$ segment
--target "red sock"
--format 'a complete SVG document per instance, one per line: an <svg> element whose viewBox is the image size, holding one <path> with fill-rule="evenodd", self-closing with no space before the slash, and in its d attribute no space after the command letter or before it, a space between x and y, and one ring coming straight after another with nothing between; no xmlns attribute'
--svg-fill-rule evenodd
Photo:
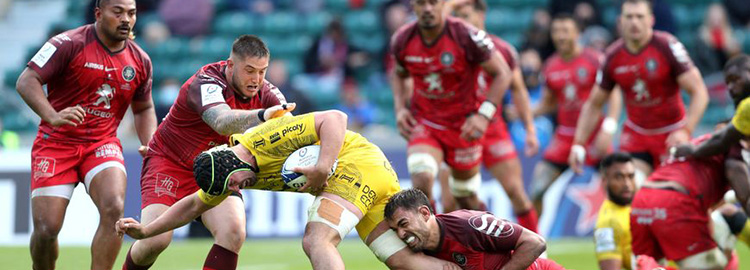
<svg viewBox="0 0 750 270"><path fill-rule="evenodd" d="M131 247L128 251L126 258L126 259L123 265L122 270L146 270L150 268L153 264L154 263L144 266L142 266L135 264L131 256L131 252L132 246Z"/></svg>
<svg viewBox="0 0 750 270"><path fill-rule="evenodd" d="M519 225L523 226L523 227L534 232L538 232L538 217L536 212L534 208L532 207L527 211L523 213L517 213L516 216Z"/></svg>
<svg viewBox="0 0 750 270"><path fill-rule="evenodd" d="M238 258L238 254L235 253L216 244L215 243L209 252L204 264L203 270L235 270L237 267Z"/></svg>
<svg viewBox="0 0 750 270"><path fill-rule="evenodd" d="M737 250L733 251L726 267L725 266L725 270L735 270L739 269L739 258L736 251Z"/></svg>

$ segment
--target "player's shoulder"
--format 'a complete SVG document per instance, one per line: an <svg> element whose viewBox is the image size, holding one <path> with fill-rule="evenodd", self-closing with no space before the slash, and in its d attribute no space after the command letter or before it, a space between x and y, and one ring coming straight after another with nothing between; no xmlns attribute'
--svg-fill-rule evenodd
<svg viewBox="0 0 750 270"><path fill-rule="evenodd" d="M457 18L451 17L446 18L445 29L454 39L462 39L467 37L471 37L472 39L479 34L483 38L490 38L485 32L474 27L465 21Z"/></svg>
<svg viewBox="0 0 750 270"><path fill-rule="evenodd" d="M511 235L514 229L509 221L496 217L492 213L484 211L468 210L458 210L442 215L444 219L441 219L458 233L465 235L475 233L498 236Z"/></svg>
<svg viewBox="0 0 750 270"><path fill-rule="evenodd" d="M670 44L679 41L675 36L668 32L656 30L653 33L652 42L651 44L659 46L669 45Z"/></svg>
<svg viewBox="0 0 750 270"><path fill-rule="evenodd" d="M408 41L410 39L416 35L417 31L417 22L415 21L406 24L400 27L392 36L391 41L392 46L396 46L398 48L404 47Z"/></svg>
<svg viewBox="0 0 750 270"><path fill-rule="evenodd" d="M736 112L739 113L743 114L744 117L750 117L750 98L745 98L738 104ZM750 118L747 119L750 120Z"/></svg>
<svg viewBox="0 0 750 270"><path fill-rule="evenodd" d="M93 24L89 24L65 31L54 36L50 38L48 42L58 48L63 47L67 47L73 50L80 50L84 48L87 43L95 42L95 35L94 31Z"/></svg>
<svg viewBox="0 0 750 270"><path fill-rule="evenodd" d="M226 79L224 75L224 70L226 66L226 61L216 62L207 64L200 68L195 74L195 78L192 83L201 85L202 84L215 84L219 85L222 89L226 88L228 84Z"/></svg>
<svg viewBox="0 0 750 270"><path fill-rule="evenodd" d="M551 55L545 60L543 65L544 69L550 69L555 67L561 63L562 62L562 58L560 57L559 53L556 52Z"/></svg>
<svg viewBox="0 0 750 270"><path fill-rule="evenodd" d="M145 65L150 65L151 63L151 59L147 52L144 50L133 40L128 39L127 41L127 45L133 53L135 57Z"/></svg>
<svg viewBox="0 0 750 270"><path fill-rule="evenodd" d="M589 48L584 48L581 57L586 61L592 63L597 64L601 63L604 59L604 53L601 52L595 49Z"/></svg>
<svg viewBox="0 0 750 270"><path fill-rule="evenodd" d="M625 50L625 43L623 39L619 37L619 39L615 41L606 48L605 53L604 52L606 58L609 59L613 57L620 52L620 51Z"/></svg>

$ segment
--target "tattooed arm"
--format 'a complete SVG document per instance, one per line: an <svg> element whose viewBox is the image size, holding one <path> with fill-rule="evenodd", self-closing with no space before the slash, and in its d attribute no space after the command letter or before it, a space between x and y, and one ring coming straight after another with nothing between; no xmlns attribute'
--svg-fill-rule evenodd
<svg viewBox="0 0 750 270"><path fill-rule="evenodd" d="M262 123L261 119L259 119L258 114L261 109L249 110L233 110L226 104L221 104L210 108L202 113L202 118L213 130L222 135L228 135L242 133L248 129ZM296 107L296 103L283 103L285 104L277 105L264 110L264 119L269 119L282 116L291 111Z"/></svg>

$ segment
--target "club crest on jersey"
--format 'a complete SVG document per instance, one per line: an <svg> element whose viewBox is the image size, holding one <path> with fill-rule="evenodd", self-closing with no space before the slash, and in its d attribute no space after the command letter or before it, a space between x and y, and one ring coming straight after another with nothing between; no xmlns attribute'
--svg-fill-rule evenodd
<svg viewBox="0 0 750 270"><path fill-rule="evenodd" d="M135 70L132 66L128 65L129 66L124 67L122 71L122 76L124 80L128 82L132 81L135 77L136 75Z"/></svg>
<svg viewBox="0 0 750 270"><path fill-rule="evenodd" d="M577 76L580 82L585 82L588 75L588 71L585 68L581 67L577 70Z"/></svg>
<svg viewBox="0 0 750 270"><path fill-rule="evenodd" d="M657 63L654 58L650 58L646 61L645 66L646 68L649 73L653 73L657 68Z"/></svg>
<svg viewBox="0 0 750 270"><path fill-rule="evenodd" d="M103 102L104 104L104 109L110 109L111 107L111 101L114 97L115 93L115 89L108 84L105 83L98 89L96 93L100 96L97 100L97 101L92 105L97 106Z"/></svg>
<svg viewBox="0 0 750 270"><path fill-rule="evenodd" d="M465 255L457 252L454 252L452 255L453 260L459 265L461 266L465 266L467 262L467 259Z"/></svg>
<svg viewBox="0 0 750 270"><path fill-rule="evenodd" d="M441 64L445 66L449 66L453 64L455 60L455 58L453 54L449 52L445 52L441 54L440 58Z"/></svg>

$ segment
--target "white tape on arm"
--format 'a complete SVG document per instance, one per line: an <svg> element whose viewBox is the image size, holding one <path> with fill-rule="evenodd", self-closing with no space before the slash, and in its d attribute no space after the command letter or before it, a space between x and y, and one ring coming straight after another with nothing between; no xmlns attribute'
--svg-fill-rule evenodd
<svg viewBox="0 0 750 270"><path fill-rule="evenodd" d="M571 147L571 152L574 153L576 159L579 163L583 163L585 159L586 154L586 150L583 146L576 144Z"/></svg>

